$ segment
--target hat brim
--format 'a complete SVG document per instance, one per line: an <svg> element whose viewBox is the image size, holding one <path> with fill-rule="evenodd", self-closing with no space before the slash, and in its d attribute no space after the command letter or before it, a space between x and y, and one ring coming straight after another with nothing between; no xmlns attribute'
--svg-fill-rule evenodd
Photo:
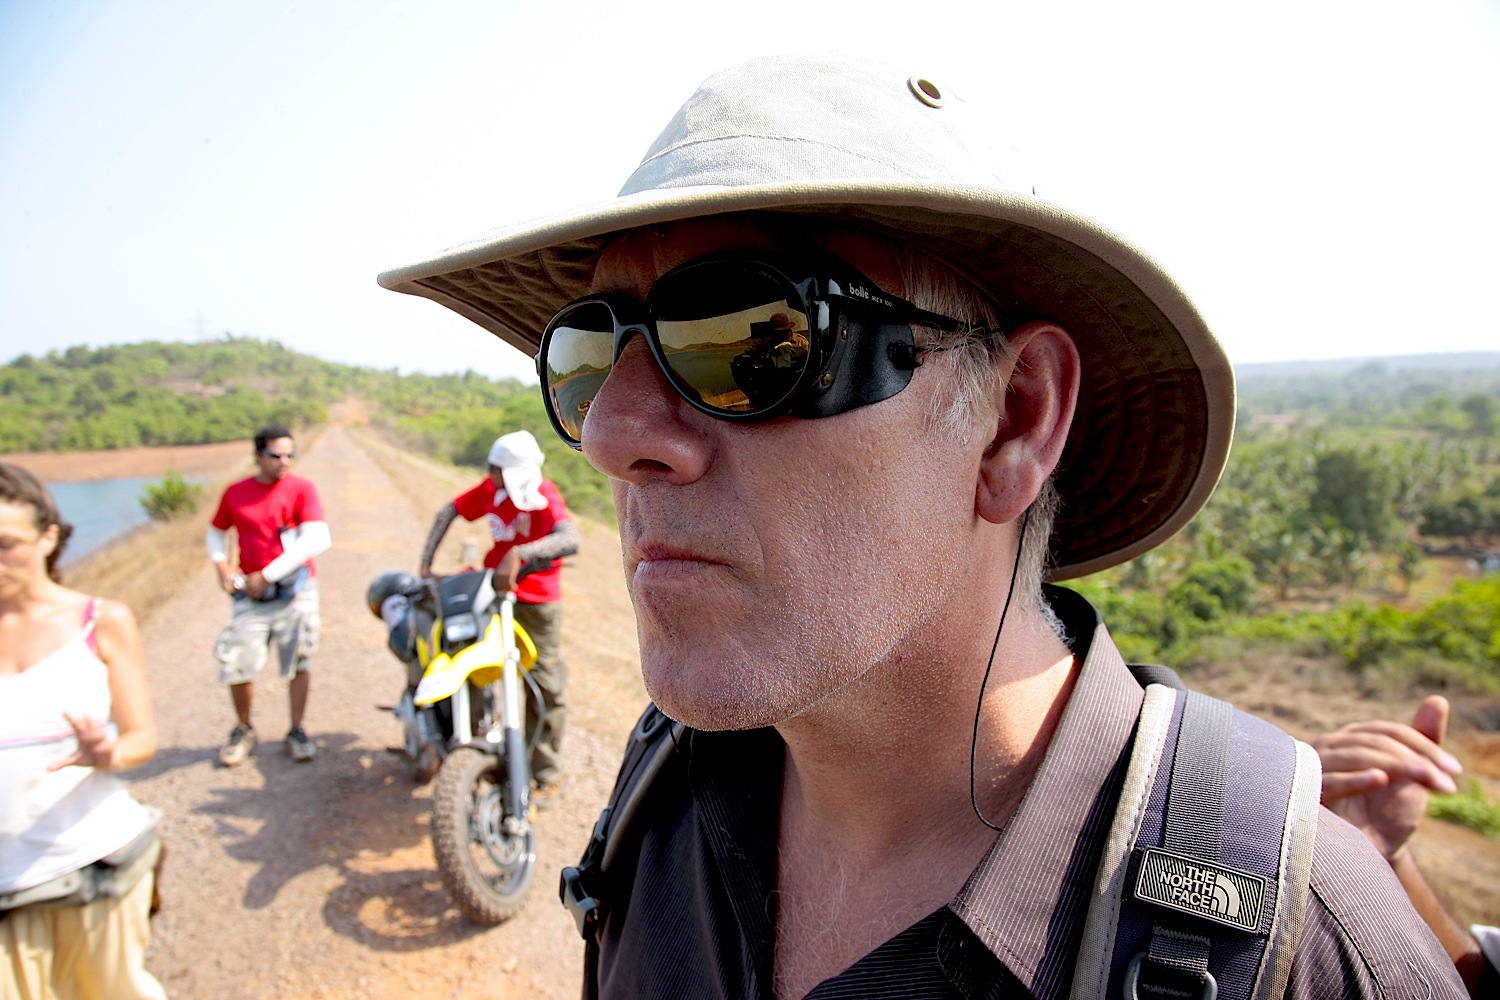
<svg viewBox="0 0 1500 1000"><path fill-rule="evenodd" d="M1075 339L1084 366L1078 409L1055 480L1063 502L1053 529L1051 580L1097 572L1148 551L1181 529L1210 497L1227 458L1233 431L1234 391L1231 365L1196 309L1163 269L1141 251L1093 220L1037 198L994 189L895 181L859 180L654 189L501 231L414 264L384 272L377 279L385 288L430 298L468 318L527 354L535 354L543 327L561 306L587 293L599 253L613 235L640 226L743 211L797 212L851 221L919 246L1000 299L1060 323Z"/></svg>

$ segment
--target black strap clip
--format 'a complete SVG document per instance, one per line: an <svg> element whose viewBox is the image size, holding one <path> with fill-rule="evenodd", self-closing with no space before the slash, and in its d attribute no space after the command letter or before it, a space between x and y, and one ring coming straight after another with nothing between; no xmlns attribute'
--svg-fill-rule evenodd
<svg viewBox="0 0 1500 1000"><path fill-rule="evenodd" d="M611 809L606 806L595 825L589 843L579 865L563 867L561 874L559 892L561 901L573 916L581 936L588 942L594 939L599 917L599 900L590 890L590 884L601 871Z"/></svg>

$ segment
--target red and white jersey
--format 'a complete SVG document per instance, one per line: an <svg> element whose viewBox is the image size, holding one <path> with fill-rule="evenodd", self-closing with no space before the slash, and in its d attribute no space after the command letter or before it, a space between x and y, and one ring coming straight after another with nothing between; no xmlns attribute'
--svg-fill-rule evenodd
<svg viewBox="0 0 1500 1000"><path fill-rule="evenodd" d="M508 496L496 503L497 488L487 476L470 490L455 498L454 505L458 515L469 521L485 520L495 544L484 559L484 567L495 568L510 548L548 536L558 522L572 519L557 489L550 480L542 480L540 491L547 501L546 508L532 511L519 510ZM516 592L518 600L524 603L553 603L561 600L561 560L557 560L548 568L528 575L519 581Z"/></svg>

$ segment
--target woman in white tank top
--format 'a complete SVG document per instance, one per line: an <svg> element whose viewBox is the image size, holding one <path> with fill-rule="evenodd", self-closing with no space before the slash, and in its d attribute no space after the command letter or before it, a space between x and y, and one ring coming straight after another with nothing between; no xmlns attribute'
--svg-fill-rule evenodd
<svg viewBox="0 0 1500 1000"><path fill-rule="evenodd" d="M59 585L55 567L71 527L62 521L47 490L23 469L0 462L0 952L0 993L7 997L163 997L160 985L143 968L154 879L138 845L155 852L152 817L114 774L146 763L156 751L156 737L140 634L131 612L118 602L95 599ZM97 874L103 861L134 857L136 868L109 868L102 897L83 904L52 888L77 881L63 878L74 872Z"/></svg>

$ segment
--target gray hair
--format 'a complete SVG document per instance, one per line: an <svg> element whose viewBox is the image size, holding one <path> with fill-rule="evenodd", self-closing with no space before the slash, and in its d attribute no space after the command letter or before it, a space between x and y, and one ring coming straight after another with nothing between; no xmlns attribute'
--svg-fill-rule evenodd
<svg viewBox="0 0 1500 1000"><path fill-rule="evenodd" d="M952 373L953 394L945 400L935 399L929 417L933 426L963 440L975 432L975 423L983 400L992 399L1002 365L1016 359L1005 333L1014 323L1000 306L954 270L907 244L897 250L905 297L920 308L968 323L969 329L954 334L919 327L918 348L924 364L944 364ZM1040 593L1050 548L1051 529L1061 500L1050 475L1027 511L1015 587L1020 602L1040 612L1058 635L1062 630Z"/></svg>

